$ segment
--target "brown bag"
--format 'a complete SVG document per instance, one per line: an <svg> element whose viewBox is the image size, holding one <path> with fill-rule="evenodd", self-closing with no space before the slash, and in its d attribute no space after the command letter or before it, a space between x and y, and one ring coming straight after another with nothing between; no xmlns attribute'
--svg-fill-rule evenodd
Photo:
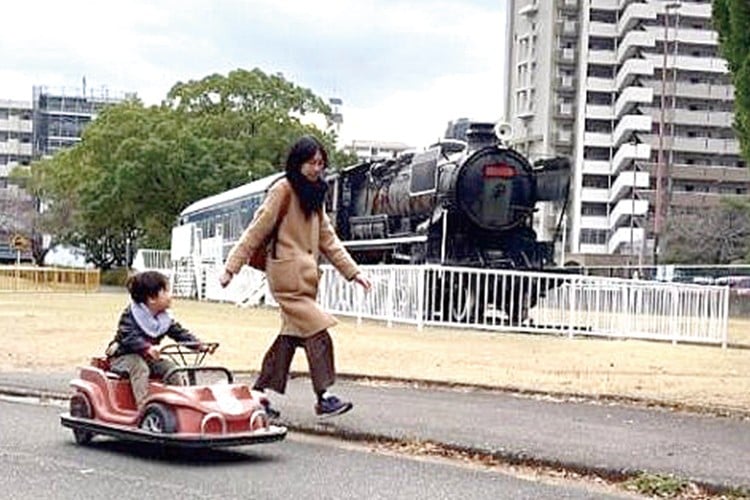
<svg viewBox="0 0 750 500"><path fill-rule="evenodd" d="M267 263L267 256L270 251L275 259L275 248L279 227L281 223L286 215L288 208L288 199L287 203L282 206L280 216L275 225L272 231L266 240L249 255L247 263L249 266L260 271L265 272Z"/></svg>

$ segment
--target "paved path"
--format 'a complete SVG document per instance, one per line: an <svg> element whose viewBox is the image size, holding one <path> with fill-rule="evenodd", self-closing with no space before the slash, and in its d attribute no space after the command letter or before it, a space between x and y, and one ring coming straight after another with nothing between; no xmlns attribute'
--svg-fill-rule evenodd
<svg viewBox="0 0 750 500"><path fill-rule="evenodd" d="M337 393L356 404L352 412L334 419L321 420L313 415L313 397L308 378L291 379L287 395L270 397L282 413L282 422L293 429L353 437L366 437L437 442L457 448L550 465L559 465L574 470L613 474L641 471L669 474L717 487L750 488L750 421L706 416L662 410L585 402L555 401L549 398L533 398L480 390L468 391L340 381L335 387ZM0 391L18 390L33 393L43 391L64 395L68 393L67 382L71 374L0 373ZM249 382L249 377L240 375L238 381Z"/></svg>

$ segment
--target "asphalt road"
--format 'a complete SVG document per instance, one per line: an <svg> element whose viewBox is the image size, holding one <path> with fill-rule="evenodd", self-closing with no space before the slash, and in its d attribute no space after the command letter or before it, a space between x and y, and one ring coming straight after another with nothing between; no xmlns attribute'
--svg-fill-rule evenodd
<svg viewBox="0 0 750 500"><path fill-rule="evenodd" d="M271 399L282 414L282 424L298 429L329 433L340 437L365 435L400 440L431 441L514 459L526 459L548 464L560 464L570 470L592 470L608 473L644 471L661 474L668 474L720 487L740 487L750 490L750 421L614 404L601 404L582 401L556 401L552 398L532 398L479 390L461 391L434 388L422 389L409 386L353 383L341 380L334 387L336 392L355 401L354 411L341 417L320 422L313 414L313 398L308 377L290 380L287 396L271 395ZM0 373L0 386L29 387L64 393L68 392L67 381L73 374L27 373ZM250 377L240 376L238 381L250 383Z"/></svg>
<svg viewBox="0 0 750 500"><path fill-rule="evenodd" d="M284 442L226 450L180 451L140 445L99 437L89 446L76 446L69 430L61 427L58 418L61 408L0 399L0 462L3 466L0 487L4 499L79 499L102 498L134 499L151 498L167 499L294 498L432 499L471 498L557 499L562 498L618 498L589 485L551 484L517 478L486 469L377 453L327 438L313 438L292 434Z"/></svg>

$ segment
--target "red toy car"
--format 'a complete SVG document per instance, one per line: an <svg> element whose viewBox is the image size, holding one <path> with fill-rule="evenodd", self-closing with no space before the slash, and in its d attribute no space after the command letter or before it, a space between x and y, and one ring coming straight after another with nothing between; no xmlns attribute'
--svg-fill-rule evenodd
<svg viewBox="0 0 750 500"><path fill-rule="evenodd" d="M149 382L149 395L141 410L137 409L128 379L110 371L106 358L92 358L91 366L80 367L79 376L69 382L75 391L70 400L70 412L61 415L61 425L72 429L77 444L87 444L97 433L124 439L188 447L222 447L264 443L283 440L288 432L285 427L270 424L262 401L244 384L234 383L232 373L225 367L201 366L207 353L214 353L219 343L206 343L207 352L193 351L190 344L167 344L159 351L179 365L165 376L163 380L169 380L170 375L180 372L188 385L171 385L155 379ZM218 377L219 380L208 383L197 383ZM187 362L192 355L193 363Z"/></svg>

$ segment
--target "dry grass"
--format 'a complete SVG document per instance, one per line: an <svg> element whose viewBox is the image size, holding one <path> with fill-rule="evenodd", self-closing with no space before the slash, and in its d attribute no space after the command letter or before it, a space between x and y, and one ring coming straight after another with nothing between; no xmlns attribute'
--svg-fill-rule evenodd
<svg viewBox="0 0 750 500"><path fill-rule="evenodd" d="M388 327L371 321L358 325L353 320L343 319L334 332L337 366L340 372L403 378L411 378L596 396L613 395L750 413L750 349L708 347L627 340L608 340L437 329L426 329L420 332L411 326ZM120 312L127 302L126 294L88 294L0 293L0 337L7 351L0 356L0 370L35 370L70 371L96 353L101 353L111 338ZM173 309L175 317L205 340L221 342L215 361L236 370L256 370L278 327L277 311L266 309L241 309L229 304L205 303L176 300ZM750 346L750 321L733 319L730 324L730 342ZM304 355L296 356L293 369L306 370Z"/></svg>

